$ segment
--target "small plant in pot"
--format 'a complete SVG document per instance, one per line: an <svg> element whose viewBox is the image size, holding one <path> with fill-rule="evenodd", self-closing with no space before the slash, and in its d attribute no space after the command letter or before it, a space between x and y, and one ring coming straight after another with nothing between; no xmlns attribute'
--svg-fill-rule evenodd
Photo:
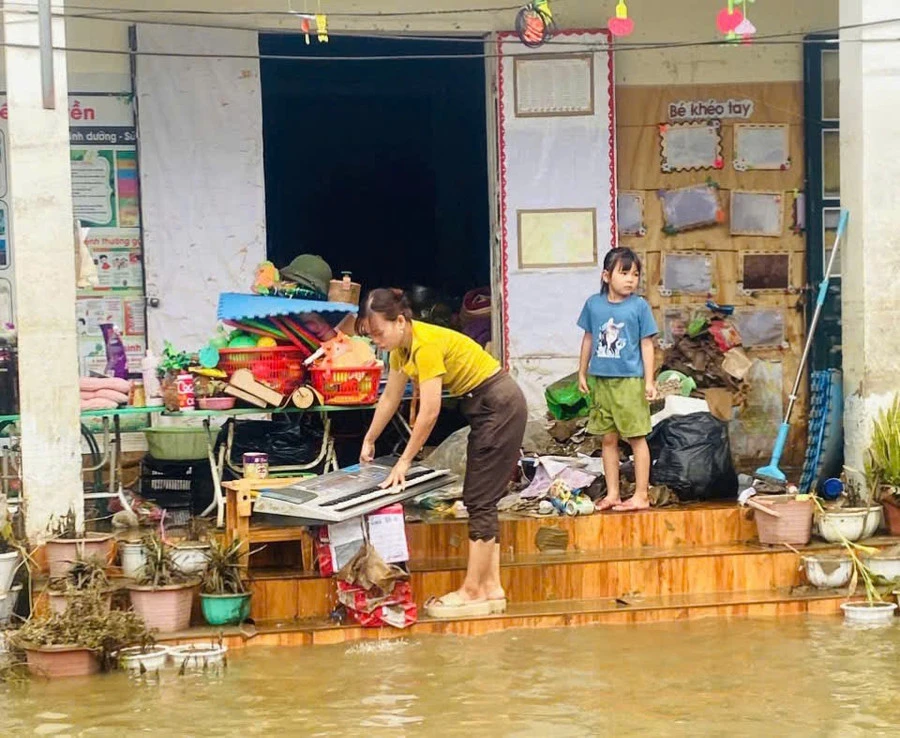
<svg viewBox="0 0 900 738"><path fill-rule="evenodd" d="M22 561L22 548L16 540L14 535L12 521L4 509L0 514L0 595L9 591L13 585L16 572Z"/></svg>
<svg viewBox="0 0 900 738"><path fill-rule="evenodd" d="M841 604L846 623L864 625L883 625L890 624L898 607L897 603L886 601L879 590L877 578L868 565L869 561L862 558L878 555L878 549L851 541L836 528L835 532L837 539L843 547L852 565L848 594L848 598L855 596L860 579L863 583L865 592L865 600L849 600ZM820 514L824 511L817 497L813 497L814 504Z"/></svg>
<svg viewBox="0 0 900 738"><path fill-rule="evenodd" d="M52 527L53 537L45 543L50 577L54 579L64 578L68 570L79 558L98 558L107 562L111 561L114 548L113 534L86 532L78 526L75 511L70 509L67 515L57 520Z"/></svg>
<svg viewBox="0 0 900 738"><path fill-rule="evenodd" d="M205 619L209 625L228 625L239 624L249 616L251 594L246 588L241 576L241 561L248 553L243 551L241 541L236 539L228 545L222 541L213 541L207 553L207 568L203 575L201 587L201 607Z"/></svg>
<svg viewBox="0 0 900 738"><path fill-rule="evenodd" d="M82 676L93 674L114 664L113 653L127 646L152 643L152 638L143 620L134 612L107 609L100 592L92 592L71 602L64 612L30 619L9 638L15 648L24 650L29 668L33 673L49 677Z"/></svg>
<svg viewBox="0 0 900 738"><path fill-rule="evenodd" d="M888 528L891 535L900 535L900 395L897 395L890 406L880 412L874 423L871 442L867 452L865 473L868 485L876 491L877 499L883 504Z"/></svg>
<svg viewBox="0 0 900 738"><path fill-rule="evenodd" d="M210 543L206 540L207 536L208 522L200 518L193 517L189 523L187 539L174 544L173 559L177 567L185 574L193 576L201 576L206 569L210 547Z"/></svg>
<svg viewBox="0 0 900 738"><path fill-rule="evenodd" d="M173 548L155 534L144 538L146 561L133 584L129 584L128 588L133 608L146 622L149 628L164 633L173 632L186 629L189 625L194 592L198 583L197 579L187 575L179 569L173 558Z"/></svg>
<svg viewBox="0 0 900 738"><path fill-rule="evenodd" d="M106 571L106 564L103 560L96 558L78 558L71 566L64 577L60 579L52 579L48 591L51 612L62 614L73 601L87 597L91 598L98 597L104 604L106 610L110 610L112 597L112 589Z"/></svg>

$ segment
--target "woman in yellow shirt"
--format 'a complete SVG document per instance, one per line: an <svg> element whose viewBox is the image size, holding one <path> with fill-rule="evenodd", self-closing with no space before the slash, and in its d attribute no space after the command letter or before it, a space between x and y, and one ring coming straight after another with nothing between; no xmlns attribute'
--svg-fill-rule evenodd
<svg viewBox="0 0 900 738"><path fill-rule="evenodd" d="M463 495L469 518L469 551L466 578L460 589L429 602L425 610L431 617L446 618L484 615L506 611L506 597L499 576L500 545L497 503L504 494L519 457L527 416L526 401L519 387L494 358L470 338L458 332L412 320L409 302L401 290L377 289L369 293L360 310L360 329L369 335L379 348L390 351L390 370L385 391L380 398L362 447L361 462L373 460L374 444L398 408L410 378L419 384L420 408L410 440L383 487L404 483L410 464L429 437L440 412L442 389L461 398L460 408L470 425Z"/></svg>

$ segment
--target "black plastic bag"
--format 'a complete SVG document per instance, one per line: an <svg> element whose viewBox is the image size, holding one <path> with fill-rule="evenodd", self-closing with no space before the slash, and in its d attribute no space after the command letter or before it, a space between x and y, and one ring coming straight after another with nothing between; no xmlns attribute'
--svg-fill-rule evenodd
<svg viewBox="0 0 900 738"><path fill-rule="evenodd" d="M305 414L298 416L288 416L275 420L243 420L229 419L221 428L217 443L224 443L231 425L235 429L230 455L231 462L236 465L241 465L243 453L267 453L270 467L290 465L303 465L311 463L318 457L322 445L323 430L320 418L312 414Z"/></svg>
<svg viewBox="0 0 900 738"><path fill-rule="evenodd" d="M738 483L732 459L727 424L706 413L694 413L688 415L669 417L657 425L648 437L652 461L651 474L651 484L664 485L675 491L682 501L695 500L736 499Z"/></svg>

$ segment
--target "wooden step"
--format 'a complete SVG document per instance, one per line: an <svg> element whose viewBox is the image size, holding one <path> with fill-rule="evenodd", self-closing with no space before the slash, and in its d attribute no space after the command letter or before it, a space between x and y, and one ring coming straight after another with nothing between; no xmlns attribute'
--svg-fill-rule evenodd
<svg viewBox="0 0 900 738"><path fill-rule="evenodd" d="M766 591L799 585L802 581L801 562L793 550L754 543L739 543L726 545L628 549L558 554L533 554L502 557L501 576L505 588L516 601L541 602L611 598L637 593L645 597L731 592ZM336 606L335 587L331 580L294 569L268 569L251 571L252 615L257 620L284 619L328 615ZM421 606L431 596L453 591L461 586L465 572L465 559L410 561L411 585L417 604ZM819 542L801 548L800 553L837 550L834 544ZM866 543L882 547L894 544L897 540L886 536Z"/></svg>
<svg viewBox="0 0 900 738"><path fill-rule="evenodd" d="M534 517L501 515L500 543L505 553L517 555L537 554L536 534L543 527L563 529L569 534L569 550L582 551L651 547L663 548L690 545L706 546L748 541L756 537L755 524L749 511L741 509L733 502L688 504L628 513L608 513L574 517ZM468 543L467 521L432 517L424 521L407 522L406 530L411 558L425 560L455 559L466 555ZM251 544L285 541L301 542L309 538L303 528L263 526L250 526ZM251 565L283 565L294 561L277 561L278 549L273 545L270 551L263 551L252 560ZM281 557L297 559L296 544L293 549L287 548L280 552Z"/></svg>
<svg viewBox="0 0 900 738"><path fill-rule="evenodd" d="M840 604L846 600L844 593L833 591L792 591L788 588L775 590L664 596L630 599L626 605L609 598L514 604L502 615L450 620L435 620L422 616L418 622L408 629L378 628L369 629L351 625L337 625L323 618L299 620L280 620L260 621L254 626L247 625L225 629L205 627L159 637L160 641L168 643L210 642L221 635L228 646L234 648L250 645L314 645L344 643L365 639L377 639L432 634L477 635L513 628L547 628L602 624L630 624L716 617L777 617L802 614L835 615L840 612Z"/></svg>

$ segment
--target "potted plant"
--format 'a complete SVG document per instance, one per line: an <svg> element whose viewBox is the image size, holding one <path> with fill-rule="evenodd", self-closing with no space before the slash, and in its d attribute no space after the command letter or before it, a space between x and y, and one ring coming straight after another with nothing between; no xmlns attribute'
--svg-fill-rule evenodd
<svg viewBox="0 0 900 738"><path fill-rule="evenodd" d="M50 577L54 579L64 578L68 570L78 559L95 558L108 562L112 559L114 543L112 534L87 532L77 527L75 511L71 509L66 516L58 520L53 527L53 537L45 543Z"/></svg>
<svg viewBox="0 0 900 738"><path fill-rule="evenodd" d="M890 624L898 607L898 603L886 601L879 590L875 576L862 556L872 557L878 553L878 549L854 542L842 535L839 529L835 529L836 537L843 547L852 564L848 594L848 601L841 604L841 608L844 613L845 622L854 624L881 625ZM856 592L860 578L863 583L865 591L865 600L849 600ZM823 509L817 497L812 497L818 513L822 514Z"/></svg>
<svg viewBox="0 0 900 738"><path fill-rule="evenodd" d="M867 452L865 473L868 485L876 491L877 499L882 503L889 531L893 535L900 535L900 395L896 395L891 405L880 412L874 423L871 442Z"/></svg>
<svg viewBox="0 0 900 738"><path fill-rule="evenodd" d="M240 540L234 540L230 545L220 541L213 541L207 552L207 566L201 581L201 607L206 622L210 625L228 625L239 624L249 616L251 594L247 589L241 577L241 560L246 555L241 548L242 544Z"/></svg>
<svg viewBox="0 0 900 738"><path fill-rule="evenodd" d="M170 412L177 412L181 409L178 397L177 384L178 375L186 371L192 362L190 354L176 350L170 342L165 341L161 359L157 369L157 373L161 383L161 389L166 410Z"/></svg>
<svg viewBox="0 0 900 738"><path fill-rule="evenodd" d="M64 612L72 601L79 598L98 596L105 605L106 610L110 610L112 598L112 589L106 573L106 563L98 558L78 558L69 569L64 578L52 580L48 592L51 612L60 614Z"/></svg>
<svg viewBox="0 0 900 738"><path fill-rule="evenodd" d="M180 571L187 575L201 576L207 567L208 555L210 548L210 543L204 540L207 536L207 522L199 518L192 518L188 527L188 535L186 539L174 544L173 560Z"/></svg>
<svg viewBox="0 0 900 738"><path fill-rule="evenodd" d="M91 675L114 664L112 654L125 646L151 642L152 638L141 618L133 612L107 610L99 591L74 600L64 612L30 619L9 638L13 646L25 651L28 667L32 673L53 677Z"/></svg>
<svg viewBox="0 0 900 738"><path fill-rule="evenodd" d="M173 559L173 548L155 534L144 538L146 562L140 571L134 583L128 585L132 607L144 620L149 628L165 633L183 630L189 626L194 590L198 583L197 579L191 577L180 570Z"/></svg>
<svg viewBox="0 0 900 738"><path fill-rule="evenodd" d="M14 537L11 519L7 518L0 526L0 595L9 592L12 587L16 572L21 562L21 550Z"/></svg>

